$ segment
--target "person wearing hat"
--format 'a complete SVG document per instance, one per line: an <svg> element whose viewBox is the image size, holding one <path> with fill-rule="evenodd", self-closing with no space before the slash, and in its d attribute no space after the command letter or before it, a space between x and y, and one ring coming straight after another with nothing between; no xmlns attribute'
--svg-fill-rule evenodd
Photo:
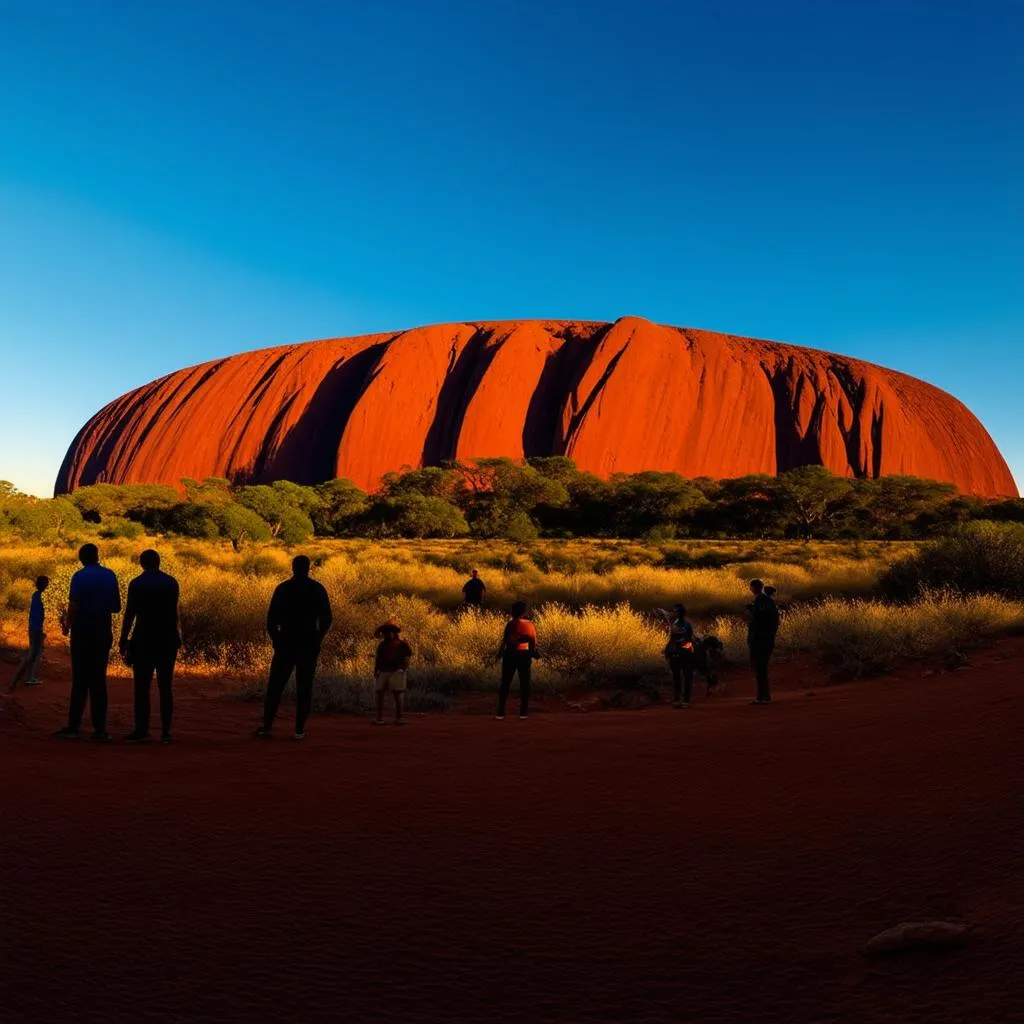
<svg viewBox="0 0 1024 1024"><path fill-rule="evenodd" d="M404 725L403 713L404 697L407 686L407 671L413 652L411 646L400 637L401 627L393 618L377 628L374 634L382 639L377 648L374 668L376 707L377 714L374 724L381 726L385 724L384 713L385 694L389 691L393 694L395 710L395 725Z"/></svg>
<svg viewBox="0 0 1024 1024"><path fill-rule="evenodd" d="M695 660L693 625L687 619L685 606L676 603L673 607L670 622L670 636L663 653L668 662L673 681L673 706L682 709L689 708L693 685Z"/></svg>

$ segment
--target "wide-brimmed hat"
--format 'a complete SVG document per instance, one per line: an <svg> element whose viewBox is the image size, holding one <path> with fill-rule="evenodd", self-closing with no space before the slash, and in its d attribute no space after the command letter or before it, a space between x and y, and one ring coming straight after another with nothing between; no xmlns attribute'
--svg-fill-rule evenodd
<svg viewBox="0 0 1024 1024"><path fill-rule="evenodd" d="M389 632L401 633L401 626L393 617L377 627L373 634L376 636L380 636Z"/></svg>

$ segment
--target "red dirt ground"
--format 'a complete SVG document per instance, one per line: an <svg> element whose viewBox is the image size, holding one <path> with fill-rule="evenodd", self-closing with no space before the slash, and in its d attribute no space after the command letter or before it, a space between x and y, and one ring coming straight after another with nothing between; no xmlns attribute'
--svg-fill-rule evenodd
<svg viewBox="0 0 1024 1024"><path fill-rule="evenodd" d="M48 684L0 702L0 766L3 770L0 1017L4 1022L463 1021L1018 1022L1024 1007L1024 763L1021 724L1024 642L1011 639L957 672L924 676L920 665L885 679L804 693L807 665L781 666L782 696L771 709L748 708L739 697L699 702L690 712L536 713L527 723L459 713L416 718L406 729L372 729L364 718L317 717L307 743L250 739L257 710L185 677L178 686L177 746L137 748L63 744L49 738L66 708L66 664L51 665ZM973 929L964 949L867 963L859 952L871 935L904 919L964 919ZM113 687L112 727L120 733L130 726L127 686Z"/></svg>

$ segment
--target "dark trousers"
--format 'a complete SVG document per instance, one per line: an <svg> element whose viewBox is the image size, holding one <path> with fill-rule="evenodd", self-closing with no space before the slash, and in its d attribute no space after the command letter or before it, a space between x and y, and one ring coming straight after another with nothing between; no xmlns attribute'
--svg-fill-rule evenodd
<svg viewBox="0 0 1024 1024"><path fill-rule="evenodd" d="M320 649L319 645L281 646L275 648L270 668L264 707L264 727L271 729L277 713L283 692L293 672L296 678L296 732L303 732L311 707L313 686Z"/></svg>
<svg viewBox="0 0 1024 1024"><path fill-rule="evenodd" d="M134 682L134 720L136 733L146 735L149 731L151 703L150 698L152 680L155 672L159 694L161 726L163 735L169 735L171 731L173 708L172 683L177 651L173 649L169 650L133 649L131 653Z"/></svg>
<svg viewBox="0 0 1024 1024"><path fill-rule="evenodd" d="M755 675L756 685L756 699L768 702L771 698L768 670L770 658L774 647L774 638L770 639L760 639L748 641L751 665Z"/></svg>
<svg viewBox="0 0 1024 1024"><path fill-rule="evenodd" d="M11 683L12 690L24 679L34 680L38 664L41 658L44 642L44 633L40 630L29 630L29 643L28 650Z"/></svg>
<svg viewBox="0 0 1024 1024"><path fill-rule="evenodd" d="M528 714L531 685L532 657L528 654L502 657L501 666L501 681L499 693L498 714L503 716L513 679L518 673L520 693L520 715L524 716Z"/></svg>
<svg viewBox="0 0 1024 1024"><path fill-rule="evenodd" d="M693 685L695 664L692 656L682 655L684 656L673 656L668 659L673 681L673 700L677 702L690 703Z"/></svg>
<svg viewBox="0 0 1024 1024"><path fill-rule="evenodd" d="M83 634L72 631L70 643L72 679L68 724L68 728L76 731L80 729L87 699L90 705L91 719L94 731L98 734L104 734L106 729L108 702L106 674L112 641L111 635Z"/></svg>

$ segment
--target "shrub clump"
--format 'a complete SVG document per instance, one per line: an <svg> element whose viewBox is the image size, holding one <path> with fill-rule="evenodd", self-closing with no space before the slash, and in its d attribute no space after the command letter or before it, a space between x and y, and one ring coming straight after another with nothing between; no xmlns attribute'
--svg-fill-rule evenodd
<svg viewBox="0 0 1024 1024"><path fill-rule="evenodd" d="M1024 598L1024 524L981 522L964 526L952 535L926 545L918 552L895 563L883 576L881 581L883 593L892 600L912 601L928 590L943 590L963 594L997 594L1007 598Z"/></svg>

